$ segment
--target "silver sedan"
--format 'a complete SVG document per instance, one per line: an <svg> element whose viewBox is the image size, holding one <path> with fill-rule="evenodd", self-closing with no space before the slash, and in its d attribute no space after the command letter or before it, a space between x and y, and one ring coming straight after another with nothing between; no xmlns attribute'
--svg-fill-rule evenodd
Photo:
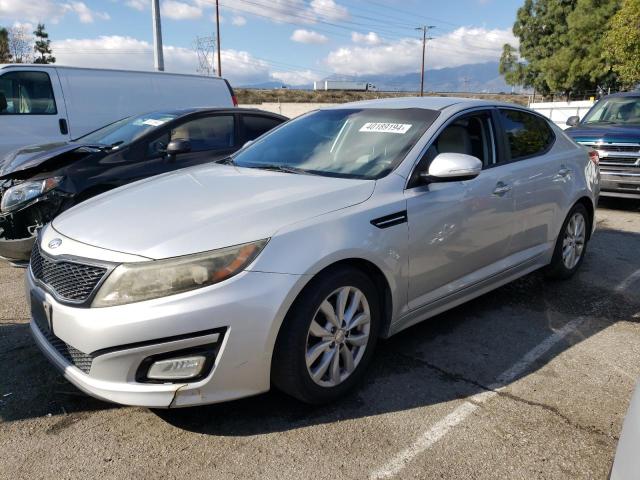
<svg viewBox="0 0 640 480"><path fill-rule="evenodd" d="M355 103L313 112L282 125L222 162L180 170L136 183L96 197L62 214L40 233L26 278L32 310L31 330L38 345L69 381L92 396L119 403L155 407L176 407L219 402L257 394L274 386L308 403L328 402L346 393L361 380L379 340L542 267L549 277L568 278L581 266L593 228L599 188L598 155L576 144L545 118L518 106L455 98L404 98Z"/></svg>

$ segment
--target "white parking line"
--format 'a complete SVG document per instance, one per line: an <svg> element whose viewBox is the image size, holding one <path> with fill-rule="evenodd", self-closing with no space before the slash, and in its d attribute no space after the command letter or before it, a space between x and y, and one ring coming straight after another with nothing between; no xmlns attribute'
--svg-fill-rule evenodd
<svg viewBox="0 0 640 480"><path fill-rule="evenodd" d="M370 475L370 480L378 480L393 477L402 471L410 461L427 450L442 438L452 429L463 421L484 403L498 394L498 392L522 374L539 358L570 333L576 330L579 324L583 322L584 318L577 318L564 326L527 353L517 362L497 378L497 382L489 387L488 391L473 395L466 401L420 436L412 445L398 454L380 469L373 471Z"/></svg>
<svg viewBox="0 0 640 480"><path fill-rule="evenodd" d="M623 291L625 290L633 284L636 280L640 280L640 269L630 275L624 280L615 287L616 292L617 291Z"/></svg>

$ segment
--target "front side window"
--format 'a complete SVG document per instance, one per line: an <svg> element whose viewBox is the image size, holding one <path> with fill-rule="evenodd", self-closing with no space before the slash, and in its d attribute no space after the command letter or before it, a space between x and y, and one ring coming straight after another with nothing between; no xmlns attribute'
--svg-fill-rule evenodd
<svg viewBox="0 0 640 480"><path fill-rule="evenodd" d="M55 99L49 75L44 72L14 71L0 76L0 115L53 115L57 114Z"/></svg>
<svg viewBox="0 0 640 480"><path fill-rule="evenodd" d="M555 137L553 132L545 120L537 116L526 112L515 110L499 109L500 117L506 137L511 160L517 160L543 154L553 144Z"/></svg>
<svg viewBox="0 0 640 480"><path fill-rule="evenodd" d="M171 140L181 139L190 141L191 146L191 151L195 152L222 149L229 149L234 147L235 143L234 125L235 121L233 115L218 115L216 116L206 117L193 120L187 122L174 128L171 133Z"/></svg>
<svg viewBox="0 0 640 480"><path fill-rule="evenodd" d="M403 159L437 117L439 112L433 110L408 108L410 109L336 109L316 111L298 118L280 127L239 152L233 159L235 164L242 167L261 168L293 168L314 174L350 178L372 179L381 178L393 170Z"/></svg>
<svg viewBox="0 0 640 480"><path fill-rule="evenodd" d="M610 97L599 101L588 113L585 117L582 123L587 124L610 124L615 123L640 125L640 97Z"/></svg>
<svg viewBox="0 0 640 480"><path fill-rule="evenodd" d="M128 117L113 123L77 139L75 141L87 144L103 145L114 148L126 145L134 141L142 136L159 128L168 122L176 118L176 115L165 113L153 113L132 117Z"/></svg>

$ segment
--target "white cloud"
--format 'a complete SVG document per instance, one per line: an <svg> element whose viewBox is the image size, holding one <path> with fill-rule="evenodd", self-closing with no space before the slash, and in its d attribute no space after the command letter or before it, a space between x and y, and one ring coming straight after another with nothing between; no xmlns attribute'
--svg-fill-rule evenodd
<svg viewBox="0 0 640 480"><path fill-rule="evenodd" d="M131 8L141 11L145 10L149 5L149 2L146 0L128 0L124 3Z"/></svg>
<svg viewBox="0 0 640 480"><path fill-rule="evenodd" d="M369 32L368 34L364 34L356 32L352 32L351 36L353 43L358 43L370 45L378 45L384 42L382 40L377 33L373 32Z"/></svg>
<svg viewBox="0 0 640 480"><path fill-rule="evenodd" d="M82 23L92 23L96 18L106 20L110 18L106 12L100 12L92 10L83 2L79 1L74 1L61 3L50 0L41 0L37 1L29 0L0 0L0 18L13 19L23 21L53 23L57 23L68 13L75 13Z"/></svg>
<svg viewBox="0 0 640 480"><path fill-rule="evenodd" d="M420 70L422 50L422 40L407 38L378 45L342 47L329 53L325 62L334 72L347 75L374 74L399 74L416 72ZM426 60L428 69L433 69L498 60L504 43L518 44L510 29L502 30L498 29L470 28L461 27L445 35L436 38L428 42Z"/></svg>
<svg viewBox="0 0 640 480"><path fill-rule="evenodd" d="M313 31L302 29L296 29L293 33L290 38L295 42L309 44L322 44L328 42L328 38L324 35Z"/></svg>
<svg viewBox="0 0 640 480"><path fill-rule="evenodd" d="M241 16L234 16L232 19L232 24L235 26L245 26L247 22L246 18Z"/></svg>
<svg viewBox="0 0 640 480"><path fill-rule="evenodd" d="M273 79L281 81L282 83L294 86L305 85L313 83L313 81L321 79L319 75L314 73L309 70L304 70L300 71L293 71L281 72L275 71L270 74Z"/></svg>
<svg viewBox="0 0 640 480"><path fill-rule="evenodd" d="M350 16L347 8L338 4L333 0L313 0L310 2L311 10L320 17L331 20L347 20Z"/></svg>
<svg viewBox="0 0 640 480"><path fill-rule="evenodd" d="M176 20L194 19L202 17L202 8L184 2L173 0L166 0L161 3L161 12L163 16Z"/></svg>
<svg viewBox="0 0 640 480"><path fill-rule="evenodd" d="M132 70L153 70L152 46L149 42L125 36L102 36L94 39L66 39L52 42L52 47L57 60L57 64L101 68L114 68ZM222 49L222 66L224 77L234 84L249 84L263 82L271 79L269 65L265 62L255 58L247 52ZM187 48L165 45L164 50L165 67L168 72L191 74L197 73L198 63L197 55L194 50Z"/></svg>
<svg viewBox="0 0 640 480"><path fill-rule="evenodd" d="M309 3L304 0L252 0L237 2L228 1L220 8L237 14L240 10L246 14L254 14L262 18L266 18L276 23L289 22L300 24L315 24L319 19L332 20L344 20L350 17L347 8L338 4L333 0L313 0ZM215 7L215 0L193 0L194 4L202 8Z"/></svg>

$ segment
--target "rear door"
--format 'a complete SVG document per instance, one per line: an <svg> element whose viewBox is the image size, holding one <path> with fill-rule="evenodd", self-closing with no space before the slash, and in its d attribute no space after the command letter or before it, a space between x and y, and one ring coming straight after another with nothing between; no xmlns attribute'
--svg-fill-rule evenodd
<svg viewBox="0 0 640 480"><path fill-rule="evenodd" d="M69 140L66 109L60 82L55 69L18 69L7 71L0 76L0 113L2 128L2 135L0 135L0 155L19 147L30 145L65 141Z"/></svg>
<svg viewBox="0 0 640 480"><path fill-rule="evenodd" d="M428 184L410 183L406 192L409 229L409 272L409 308L413 310L481 280L505 268L498 263L508 254L513 228L513 201L512 186L515 180L504 161L500 145L496 145L496 131L494 118L490 110L481 110L455 118L449 123L434 141L415 171L424 171L437 154L450 152L470 154L482 160L484 169L479 176L473 180Z"/></svg>
<svg viewBox="0 0 640 480"><path fill-rule="evenodd" d="M511 170L518 180L513 186L515 217L515 230L510 250L511 254L521 253L524 258L537 255L547 247L547 243L554 240L557 232L553 231L558 213L566 202L572 188L572 180L575 176L569 158L564 151L558 152L554 151L555 135L545 119L541 116L518 109L500 108L498 112L508 160Z"/></svg>

